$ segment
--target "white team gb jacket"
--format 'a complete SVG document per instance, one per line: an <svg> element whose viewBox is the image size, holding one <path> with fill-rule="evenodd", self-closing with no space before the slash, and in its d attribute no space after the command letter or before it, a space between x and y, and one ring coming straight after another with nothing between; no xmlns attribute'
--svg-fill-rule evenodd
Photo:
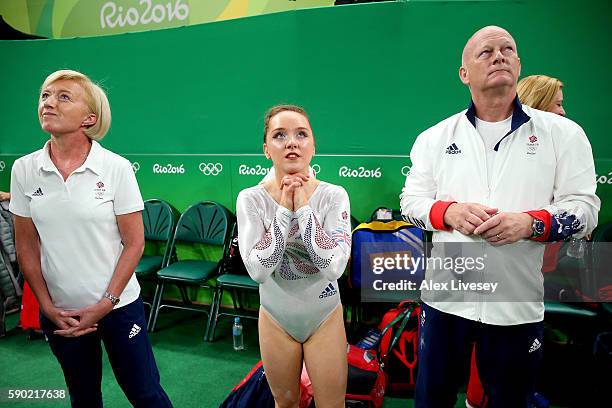
<svg viewBox="0 0 612 408"><path fill-rule="evenodd" d="M461 274L451 269L438 266L428 267L425 280L429 282L450 282L455 285L460 282L498 283L495 294L481 286L474 291L422 290L422 299L434 308L470 319L498 325L511 325L540 321L544 318L542 262L544 247L543 243L525 240L495 248L477 236L466 236L454 230L436 230L431 224L430 211L436 201L474 202L497 208L499 212L520 212L545 209L552 215L548 241L564 239L569 235L583 237L596 227L600 201L596 194L596 179L591 146L582 128L574 122L558 115L522 106L516 98L511 129L496 145L496 157L492 173L488 175L484 142L474 126L474 106L454 115L420 134L413 145L410 155L412 165L400 197L402 213L407 220L424 229L434 230L432 256L443 255L484 256L485 269L472 274ZM449 245L441 243L467 243L449 249Z"/></svg>

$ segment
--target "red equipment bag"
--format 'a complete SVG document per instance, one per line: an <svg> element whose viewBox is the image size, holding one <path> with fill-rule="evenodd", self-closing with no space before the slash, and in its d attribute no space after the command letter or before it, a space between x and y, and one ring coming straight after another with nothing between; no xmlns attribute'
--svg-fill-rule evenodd
<svg viewBox="0 0 612 408"><path fill-rule="evenodd" d="M352 345L348 349L348 375L346 401L346 407L381 408L385 393L389 388L387 367L393 366L392 361L396 359L395 354L395 345L405 341L406 337L404 329L415 312L418 317L418 306L413 302L405 301L385 314L381 323L381 341L378 352L371 350L364 350ZM398 355L402 356L407 355L403 347ZM416 369L416 354L410 359L414 360L414 365ZM399 379L397 383L402 383Z"/></svg>
<svg viewBox="0 0 612 408"><path fill-rule="evenodd" d="M39 311L39 305L37 300L33 292L26 281L24 284L22 299L22 305L20 315L20 325L23 330L31 329L36 330L41 330L40 324Z"/></svg>
<svg viewBox="0 0 612 408"><path fill-rule="evenodd" d="M475 350L475 346L474 344L472 351L470 371L468 385L467 389L466 396L467 403L473 408L487 408L487 397L485 394L484 389L480 380L476 363Z"/></svg>
<svg viewBox="0 0 612 408"><path fill-rule="evenodd" d="M386 312L379 326L382 330L388 327L387 331L382 334L379 347L379 354L385 356L384 363L384 369L388 378L386 392L393 395L404 396L414 391L416 384L418 340L418 317L420 313L420 307L412 301L403 301L397 307ZM392 341L397 337L396 344ZM398 316L403 318L396 320Z"/></svg>
<svg viewBox="0 0 612 408"><path fill-rule="evenodd" d="M348 376L346 396L346 406L351 407L378 408L382 407L385 391L386 381L386 377L381 367L376 350L363 350L353 345L349 345L347 350L348 370Z"/></svg>

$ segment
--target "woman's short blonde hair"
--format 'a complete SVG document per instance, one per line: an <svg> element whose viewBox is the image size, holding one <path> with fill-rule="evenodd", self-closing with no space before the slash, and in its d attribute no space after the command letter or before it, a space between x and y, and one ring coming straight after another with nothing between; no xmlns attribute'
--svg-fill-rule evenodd
<svg viewBox="0 0 612 408"><path fill-rule="evenodd" d="M92 113L96 115L97 119L96 123L85 130L85 133L90 139L98 141L105 136L109 129L111 124L111 111L107 96L103 89L97 84L92 81L89 77L77 71L71 70L58 70L49 75L42 84L41 91L51 84L59 80L72 80L80 84L86 95L86 103Z"/></svg>
<svg viewBox="0 0 612 408"><path fill-rule="evenodd" d="M563 84L559 79L543 75L531 75L520 80L517 86L517 91L520 101L524 104L536 109L547 111L554 102L558 91L563 88Z"/></svg>

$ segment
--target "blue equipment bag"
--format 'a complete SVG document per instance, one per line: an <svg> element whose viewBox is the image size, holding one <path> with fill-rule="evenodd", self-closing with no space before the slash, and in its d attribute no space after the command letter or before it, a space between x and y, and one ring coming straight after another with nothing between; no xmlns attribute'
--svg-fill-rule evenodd
<svg viewBox="0 0 612 408"><path fill-rule="evenodd" d="M274 408L275 404L273 397L264 372L262 363L260 360L241 382L234 387L229 395L219 408L249 408L253 407L270 408Z"/></svg>
<svg viewBox="0 0 612 408"><path fill-rule="evenodd" d="M361 224L353 230L352 240L350 274L350 284L352 288L362 289L362 296L373 295L385 284L394 284L400 300L406 299L406 291L412 291L416 292L424 276L426 261L424 254L424 231L407 222L394 220L387 222L375 221ZM381 292L389 292L389 286L385 286ZM377 300L390 301L395 300L387 298ZM408 290L407 281L413 282ZM405 291L397 284L406 286Z"/></svg>

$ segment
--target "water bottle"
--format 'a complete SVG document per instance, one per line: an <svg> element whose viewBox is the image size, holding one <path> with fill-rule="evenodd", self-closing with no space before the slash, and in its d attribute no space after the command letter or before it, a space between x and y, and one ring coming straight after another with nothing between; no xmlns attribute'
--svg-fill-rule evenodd
<svg viewBox="0 0 612 408"><path fill-rule="evenodd" d="M572 238L568 246L566 254L570 257L580 259L584 257L585 248L586 244L584 239Z"/></svg>
<svg viewBox="0 0 612 408"><path fill-rule="evenodd" d="M244 350L243 337L243 327L241 322L240 317L235 317L233 326L232 330L233 336L233 348L237 351Z"/></svg>

